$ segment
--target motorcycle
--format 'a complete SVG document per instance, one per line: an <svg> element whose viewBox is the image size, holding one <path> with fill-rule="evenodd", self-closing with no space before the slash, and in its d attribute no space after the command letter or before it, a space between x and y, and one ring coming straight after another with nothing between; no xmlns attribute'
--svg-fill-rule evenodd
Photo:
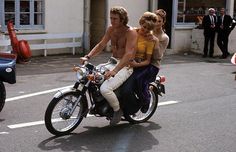
<svg viewBox="0 0 236 152"><path fill-rule="evenodd" d="M15 67L16 61L16 55L14 54L4 53L0 53L0 112L1 112L5 104L6 95L6 91L5 86L3 82L6 82L12 84L16 83Z"/></svg>
<svg viewBox="0 0 236 152"><path fill-rule="evenodd" d="M105 81L104 74L108 68L109 64L116 64L116 60L111 57L108 63L96 66L91 63L87 63L83 65L74 66L73 70L76 72L77 80L72 88L68 88L63 90L59 90L54 96L47 108L45 114L44 118L46 127L49 132L57 136L65 135L71 132L80 124L82 120L88 116L104 117L110 121L113 115L113 110L105 99L101 94L99 89L102 83ZM158 95L162 96L163 93L165 93L165 88L163 83L165 80L165 76L157 76L154 82L150 83L149 90L151 97L149 108L145 114L140 111L141 106L138 102L138 96L136 101L127 101L121 96L120 91L121 87L116 90L115 91L120 103L123 113L122 120L127 121L132 124L145 122L150 119L155 112L157 108L158 102ZM128 102L129 107L126 106ZM136 108L134 111L134 106Z"/></svg>

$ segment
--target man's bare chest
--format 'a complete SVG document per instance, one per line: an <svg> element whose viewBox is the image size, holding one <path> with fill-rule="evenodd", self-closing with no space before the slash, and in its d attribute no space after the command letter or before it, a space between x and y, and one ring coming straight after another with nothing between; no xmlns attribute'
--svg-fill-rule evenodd
<svg viewBox="0 0 236 152"><path fill-rule="evenodd" d="M124 32L121 31L119 32L113 32L111 36L111 43L114 47L115 46L119 48L124 46L126 42L126 32L122 31Z"/></svg>

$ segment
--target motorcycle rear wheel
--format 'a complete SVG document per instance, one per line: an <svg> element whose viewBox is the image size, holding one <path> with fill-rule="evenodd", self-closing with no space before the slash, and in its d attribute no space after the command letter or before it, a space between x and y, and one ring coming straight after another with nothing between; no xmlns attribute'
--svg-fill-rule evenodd
<svg viewBox="0 0 236 152"><path fill-rule="evenodd" d="M129 115L124 113L124 116L127 121L133 124L146 122L147 121L152 117L155 112L157 108L158 102L158 95L155 94L153 90L149 90L149 91L151 95L149 107L148 111L146 113L142 113L140 110L135 113L136 114Z"/></svg>
<svg viewBox="0 0 236 152"><path fill-rule="evenodd" d="M81 122L84 116L84 112L86 107L83 98L81 98L81 99L71 116L70 117L68 113L70 112L72 105L81 95L75 92L70 92L63 94L56 98L53 98L51 102L49 104L45 113L45 125L49 132L57 136L65 135L68 134L74 130Z"/></svg>
<svg viewBox="0 0 236 152"><path fill-rule="evenodd" d="M5 86L4 86L3 82L0 81L0 112L1 112L5 104L6 94Z"/></svg>

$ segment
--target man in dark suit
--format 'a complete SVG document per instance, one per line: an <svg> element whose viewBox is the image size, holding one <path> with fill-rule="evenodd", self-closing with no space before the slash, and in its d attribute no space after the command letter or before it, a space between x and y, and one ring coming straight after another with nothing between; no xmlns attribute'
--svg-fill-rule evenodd
<svg viewBox="0 0 236 152"><path fill-rule="evenodd" d="M202 25L204 29L204 48L203 53L204 51L203 57L207 57L208 53L208 44L210 40L210 46L209 57L213 57L214 51L214 43L215 37L216 25L216 21L217 19L215 14L215 10L212 8L211 8L207 11L209 11L209 15L205 15L203 18Z"/></svg>
<svg viewBox="0 0 236 152"><path fill-rule="evenodd" d="M222 56L220 58L224 59L228 57L231 54L228 51L228 38L231 31L232 19L230 15L226 15L225 13L225 9L223 8L221 8L220 11L220 16L218 17L217 24L217 30L218 34L217 39L217 43L219 47L222 52Z"/></svg>

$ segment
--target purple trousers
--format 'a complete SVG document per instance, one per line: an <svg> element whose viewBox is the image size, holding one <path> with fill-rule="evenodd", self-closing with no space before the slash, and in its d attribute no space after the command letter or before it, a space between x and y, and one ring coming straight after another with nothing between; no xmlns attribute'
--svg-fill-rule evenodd
<svg viewBox="0 0 236 152"><path fill-rule="evenodd" d="M143 104L149 104L150 100L150 94L148 89L149 85L149 83L155 81L157 75L159 71L159 68L156 67L150 64L144 67L135 68L134 71L131 76L132 77L134 78L134 82L136 82L132 85L134 85L134 90Z"/></svg>

